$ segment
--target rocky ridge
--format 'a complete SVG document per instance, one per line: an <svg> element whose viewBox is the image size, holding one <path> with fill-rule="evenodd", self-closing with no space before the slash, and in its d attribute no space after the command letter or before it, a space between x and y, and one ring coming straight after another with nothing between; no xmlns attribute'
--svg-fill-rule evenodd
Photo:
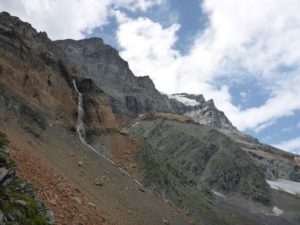
<svg viewBox="0 0 300 225"><path fill-rule="evenodd" d="M224 130L229 130L233 132L238 132L237 128L232 125L232 124L223 112L217 109L212 99L206 101L203 95L198 95L183 93L175 94L169 95L169 97L171 100L173 111L179 114L183 114L188 116L192 118L196 123L207 125L217 129Z"/></svg>

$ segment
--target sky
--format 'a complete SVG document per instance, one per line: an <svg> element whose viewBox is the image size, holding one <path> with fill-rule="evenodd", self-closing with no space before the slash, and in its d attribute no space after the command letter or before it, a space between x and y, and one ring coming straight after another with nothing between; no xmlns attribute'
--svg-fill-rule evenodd
<svg viewBox="0 0 300 225"><path fill-rule="evenodd" d="M256 137L262 142L267 143L288 151L300 154L300 0L294 0L184 0L25 0L0 0L0 9L31 23L39 31L46 31L49 37L54 40L67 38L80 39L91 37L102 37L106 43L118 49L121 56L125 59L136 76L149 75L153 80L158 90L164 93L175 93L184 92L204 95L206 99L213 99L217 107L224 112L231 121L239 130Z"/></svg>

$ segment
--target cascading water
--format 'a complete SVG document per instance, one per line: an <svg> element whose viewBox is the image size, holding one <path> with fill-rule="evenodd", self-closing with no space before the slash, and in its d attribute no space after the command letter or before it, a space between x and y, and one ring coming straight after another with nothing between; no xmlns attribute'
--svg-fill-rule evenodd
<svg viewBox="0 0 300 225"><path fill-rule="evenodd" d="M86 131L85 129L83 120L84 116L83 102L82 93L79 91L75 80L73 78L73 85L76 92L78 96L78 106L77 108L78 112L77 118L76 131L80 140L82 144L97 154L104 158L112 164L116 166L118 165L115 162L108 158L103 154L98 151L92 146L86 142ZM132 176L125 170L120 167L118 167L122 172L123 173L132 178ZM138 185L143 186L137 179L134 179L134 180Z"/></svg>
<svg viewBox="0 0 300 225"><path fill-rule="evenodd" d="M277 180L276 176L274 175L272 171L268 168L267 169L267 176L268 180Z"/></svg>
<svg viewBox="0 0 300 225"><path fill-rule="evenodd" d="M86 134L83 121L84 112L83 107L83 100L82 95L79 91L77 87L76 82L77 81L73 80L73 85L76 92L78 96L78 104L77 111L78 115L77 116L77 120L76 131L78 135L81 142L86 145L87 144L85 140L86 136Z"/></svg>
<svg viewBox="0 0 300 225"><path fill-rule="evenodd" d="M73 78L73 85L76 92L78 96L78 104L77 111L78 109L77 116L77 120L76 131L81 142L81 143L94 152L98 155L102 156L104 158L114 165L116 165L116 163L110 159L108 158L103 154L98 151L92 146L86 142L86 133L83 120L84 115L83 102L82 93L79 91L75 80ZM126 170L125 172L127 173Z"/></svg>

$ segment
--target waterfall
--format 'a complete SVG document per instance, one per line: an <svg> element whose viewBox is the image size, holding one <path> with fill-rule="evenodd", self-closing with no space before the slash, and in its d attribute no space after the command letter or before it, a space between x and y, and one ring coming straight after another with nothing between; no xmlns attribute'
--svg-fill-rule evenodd
<svg viewBox="0 0 300 225"><path fill-rule="evenodd" d="M270 180L277 180L276 176L275 176L269 168L268 167L266 173L267 171L267 178Z"/></svg>
<svg viewBox="0 0 300 225"><path fill-rule="evenodd" d="M78 113L77 118L76 131L80 140L82 144L94 152L107 160L114 165L116 165L116 163L107 157L103 154L98 151L92 146L86 142L86 133L83 120L84 115L83 102L82 93L79 91L75 80L73 78L73 85L76 92L78 96L78 102L77 111L78 109L77 115Z"/></svg>
<svg viewBox="0 0 300 225"><path fill-rule="evenodd" d="M76 84L76 82L73 78L73 85L76 92L78 96L78 102L77 111L78 115L77 116L77 120L76 131L79 137L80 141L84 144L86 144L86 139L85 141L86 136L86 132L84 127L83 118L84 115L83 102L82 94L79 91Z"/></svg>
<svg viewBox="0 0 300 225"><path fill-rule="evenodd" d="M133 178L127 171L120 167L113 161L107 157L103 154L98 151L92 146L86 142L86 133L83 120L84 115L83 102L82 93L79 91L75 80L73 78L73 85L76 92L78 96L78 102L77 111L78 109L77 115L78 113L77 118L76 131L81 142L81 143L89 149L91 150L98 155L102 157L108 161L115 166L117 166L120 171L124 174L131 178ZM133 179L135 183L139 184L138 185L143 187L143 186L137 179ZM151 192L149 189L148 190Z"/></svg>

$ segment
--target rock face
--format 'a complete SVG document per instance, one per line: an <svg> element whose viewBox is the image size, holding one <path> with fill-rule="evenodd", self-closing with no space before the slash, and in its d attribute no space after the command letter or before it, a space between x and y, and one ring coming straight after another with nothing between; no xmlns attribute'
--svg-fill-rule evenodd
<svg viewBox="0 0 300 225"><path fill-rule="evenodd" d="M7 110L15 116L15 117L26 130L37 136L50 124L62 124L67 127L74 127L76 123L77 103L77 95L73 86L73 79L79 83L84 93L84 97L86 101L85 110L87 114L86 121L86 125L92 129L99 129L105 127L113 127L115 118L112 113L111 108L103 91L96 86L92 80L88 80L80 76L79 71L73 71L71 66L66 63L63 54L57 46L49 39L45 33L39 33L29 24L23 22L16 17L13 17L3 11L0 15L0 102L1 108Z"/></svg>
<svg viewBox="0 0 300 225"><path fill-rule="evenodd" d="M152 81L148 76L140 77L136 77L131 71L128 66L128 63L121 58L116 50L109 46L103 43L102 39L96 38L89 39L77 41L71 40L55 41L56 45L64 52L66 57L74 66L76 68L82 72L85 77L93 79L100 88L109 95L111 104L114 112L122 116L136 116L139 114L150 111L170 111L167 97L160 94L156 89Z"/></svg>
<svg viewBox="0 0 300 225"><path fill-rule="evenodd" d="M263 144L257 141L249 141L252 139L244 139L244 141L241 141L241 135L237 136L228 135L231 139L237 143L242 149L248 153L248 154L253 160L258 167L264 172L266 179L270 180L283 179L289 180L297 182L300 182L300 165L297 161L297 155L280 150L268 145Z"/></svg>
<svg viewBox="0 0 300 225"><path fill-rule="evenodd" d="M233 131L238 131L232 124L222 111L218 110L214 104L213 100L206 101L203 95L197 95L182 93L176 94L169 95L173 111L179 114L183 114L189 116L195 121L201 124L207 125L217 129L221 129Z"/></svg>
<svg viewBox="0 0 300 225"><path fill-rule="evenodd" d="M44 129L46 125L45 118L53 120L59 120L63 121L67 124L72 124L73 117L71 117L75 104L72 91L69 86L66 69L63 64L59 59L60 54L45 33L37 33L29 24L21 22L18 18L12 17L6 13L1 13L0 16L0 73L0 91L1 95L0 102L2 108L6 108L15 114L17 118L24 121L24 126L33 125L39 133L38 129Z"/></svg>
<svg viewBox="0 0 300 225"><path fill-rule="evenodd" d="M9 142L7 142L4 134L0 132L0 200L0 224L3 225L13 224L20 225L26 224L39 225L47 225L54 224L54 219L53 214L37 196L35 190L32 185L20 179L16 175L16 167L15 162L11 159L9 155L8 149L5 145Z"/></svg>

